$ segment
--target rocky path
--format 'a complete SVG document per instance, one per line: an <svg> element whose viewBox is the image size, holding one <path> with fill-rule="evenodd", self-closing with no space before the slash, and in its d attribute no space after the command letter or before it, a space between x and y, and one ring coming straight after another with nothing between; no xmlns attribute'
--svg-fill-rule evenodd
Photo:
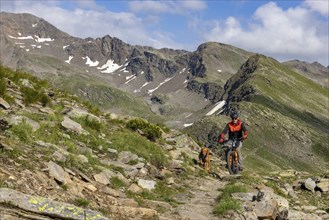
<svg viewBox="0 0 329 220"><path fill-rule="evenodd" d="M178 195L177 200L181 200L182 204L170 211L160 216L160 220L176 219L183 220L200 220L204 219L211 220L220 219L212 213L215 203L216 205L216 199L220 193L219 188L223 188L227 182L214 178L206 176L208 177L187 179L184 183L188 186L190 186L189 193L180 197Z"/></svg>

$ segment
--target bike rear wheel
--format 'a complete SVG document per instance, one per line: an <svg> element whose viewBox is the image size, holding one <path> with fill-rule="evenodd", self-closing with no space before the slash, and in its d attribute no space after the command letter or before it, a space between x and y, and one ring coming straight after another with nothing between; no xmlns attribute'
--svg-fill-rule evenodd
<svg viewBox="0 0 329 220"><path fill-rule="evenodd" d="M239 171L238 158L238 154L235 150L231 149L230 149L227 155L227 160L228 170L231 175L236 174L238 174L240 170Z"/></svg>

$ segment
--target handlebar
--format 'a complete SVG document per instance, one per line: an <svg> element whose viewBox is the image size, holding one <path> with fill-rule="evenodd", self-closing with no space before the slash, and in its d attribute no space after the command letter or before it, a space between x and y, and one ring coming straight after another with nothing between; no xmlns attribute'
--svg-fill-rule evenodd
<svg viewBox="0 0 329 220"><path fill-rule="evenodd" d="M225 140L221 143L220 144L222 145L230 141L229 139L223 139ZM233 142L236 141L241 141L244 139L242 138L238 138L237 140L233 140Z"/></svg>

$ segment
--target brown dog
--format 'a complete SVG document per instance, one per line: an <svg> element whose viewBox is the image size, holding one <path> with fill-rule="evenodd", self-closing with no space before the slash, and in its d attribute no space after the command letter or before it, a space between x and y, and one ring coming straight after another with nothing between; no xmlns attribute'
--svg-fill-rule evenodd
<svg viewBox="0 0 329 220"><path fill-rule="evenodd" d="M208 172L210 171L211 154L211 153L209 149L210 148L202 147L199 156L199 162L204 169L205 169L207 173Z"/></svg>

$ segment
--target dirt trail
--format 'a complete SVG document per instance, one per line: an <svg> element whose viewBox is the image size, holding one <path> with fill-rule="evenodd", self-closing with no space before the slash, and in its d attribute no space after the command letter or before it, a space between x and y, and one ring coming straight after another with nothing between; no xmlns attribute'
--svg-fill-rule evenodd
<svg viewBox="0 0 329 220"><path fill-rule="evenodd" d="M190 179L186 180L185 184L190 186L190 190L189 194L182 199L183 204L180 205L169 212L164 214L160 216L160 220L174 219L183 220L216 220L221 219L212 214L214 206L216 203L216 199L220 193L217 188L222 188L228 183L216 178L208 177L198 178Z"/></svg>

